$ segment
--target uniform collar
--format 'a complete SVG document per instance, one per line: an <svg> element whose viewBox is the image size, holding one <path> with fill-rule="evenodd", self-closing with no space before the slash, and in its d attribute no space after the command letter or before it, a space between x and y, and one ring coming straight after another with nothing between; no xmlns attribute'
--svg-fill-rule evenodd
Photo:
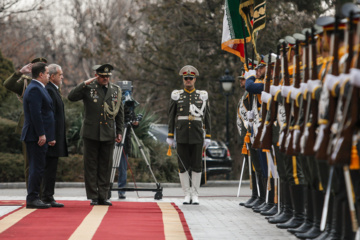
<svg viewBox="0 0 360 240"><path fill-rule="evenodd" d="M195 90L195 88L190 91L185 88L184 87L184 91L188 93L193 93Z"/></svg>

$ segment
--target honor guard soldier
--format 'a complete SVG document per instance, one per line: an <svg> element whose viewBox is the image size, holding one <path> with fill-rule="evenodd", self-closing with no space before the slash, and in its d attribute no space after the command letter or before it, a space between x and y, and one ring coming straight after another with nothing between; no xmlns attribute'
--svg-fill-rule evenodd
<svg viewBox="0 0 360 240"><path fill-rule="evenodd" d="M110 184L110 174L111 170L113 153L115 141L121 143L122 137L124 120L123 113L123 105L121 100L122 96L121 88L109 81L113 67L108 63L103 65L95 65L92 69L96 71L95 77L82 82L69 93L68 98L71 101L76 101L83 100L85 111L84 119L81 132L84 144L84 157L85 183L87 198L91 200L91 205L113 205L108 199L108 195Z"/></svg>
<svg viewBox="0 0 360 240"><path fill-rule="evenodd" d="M199 74L198 70L194 67L190 65L186 65L180 70L179 75L183 77L184 90L174 90L171 95L170 105L169 109L168 134L167 143L172 146L175 145L174 140L175 128L176 130L176 136L179 171L179 177L185 196L183 204L191 204L199 205L198 195L201 181L202 163L202 155L203 147L207 147L210 143L211 134L210 111L207 92L203 90L196 90L195 87L196 78ZM192 171L191 178L192 188L190 188L190 176L188 171Z"/></svg>

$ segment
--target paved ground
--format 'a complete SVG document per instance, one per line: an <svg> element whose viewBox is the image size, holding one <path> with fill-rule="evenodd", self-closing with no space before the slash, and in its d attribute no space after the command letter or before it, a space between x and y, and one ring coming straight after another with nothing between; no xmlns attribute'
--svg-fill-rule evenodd
<svg viewBox="0 0 360 240"><path fill-rule="evenodd" d="M127 192L127 200L118 200L115 191L111 200L114 201L147 201L145 202L160 201L173 202L178 205L183 212L193 237L195 240L222 239L238 239L245 240L249 239L278 240L285 240L298 239L285 230L278 229L275 225L270 224L259 214L254 213L252 210L239 206L239 202L247 200L250 195L249 185L245 182L241 190L240 197L236 197L238 189L238 182L234 181L210 181L200 189L200 206L182 205L182 191L179 184L162 184L163 188L163 200L154 200L154 192L137 192ZM60 202L63 200L86 200L83 184L73 183L63 184L57 184L55 198ZM11 184L0 183L0 200L24 200L26 195L26 190L23 183ZM14 209L9 207L0 206L0 216ZM154 184L139 184L138 187L154 187Z"/></svg>

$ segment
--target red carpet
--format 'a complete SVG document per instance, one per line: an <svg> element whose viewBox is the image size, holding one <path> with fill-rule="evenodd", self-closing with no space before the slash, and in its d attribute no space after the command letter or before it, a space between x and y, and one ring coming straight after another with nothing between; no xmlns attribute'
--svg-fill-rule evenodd
<svg viewBox="0 0 360 240"><path fill-rule="evenodd" d="M163 202L157 203L143 202L113 202L113 206L109 207L105 206L90 206L88 201L60 201L65 204L65 208L36 209L27 209L23 206L17 210L10 213L0 218L0 239L26 239L30 240L35 239L82 239L80 240L89 239L99 240L108 239L193 239L182 212L175 204ZM17 201L17 205L21 205L25 201ZM16 201L11 201L12 205L15 205ZM5 201L0 201L1 207Z"/></svg>

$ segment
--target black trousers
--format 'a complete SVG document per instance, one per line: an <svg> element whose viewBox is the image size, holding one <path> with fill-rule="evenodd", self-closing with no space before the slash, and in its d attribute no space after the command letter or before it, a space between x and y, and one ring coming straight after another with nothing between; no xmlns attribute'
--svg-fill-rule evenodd
<svg viewBox="0 0 360 240"><path fill-rule="evenodd" d="M46 156L46 160L45 169L42 181L42 190L41 199L44 201L50 202L54 200L53 196L54 194L55 185L57 168L59 158L57 157L52 157Z"/></svg>
<svg viewBox="0 0 360 240"><path fill-rule="evenodd" d="M26 142L27 154L28 154L29 162L29 174L28 185L27 190L28 194L25 201L29 202L33 201L40 198L39 197L40 187L45 167L45 163L46 153L48 148L48 144L44 144L41 148L38 144L37 141L32 141L30 142Z"/></svg>
<svg viewBox="0 0 360 240"><path fill-rule="evenodd" d="M203 143L197 144L191 144L177 143L178 162L180 173L182 173L190 170L196 172L202 172L202 151Z"/></svg>
<svg viewBox="0 0 360 240"><path fill-rule="evenodd" d="M84 146L84 165L85 185L87 197L89 199L108 199L108 193L110 186L110 177L113 160L113 154L115 141L99 141L86 138L83 138Z"/></svg>

